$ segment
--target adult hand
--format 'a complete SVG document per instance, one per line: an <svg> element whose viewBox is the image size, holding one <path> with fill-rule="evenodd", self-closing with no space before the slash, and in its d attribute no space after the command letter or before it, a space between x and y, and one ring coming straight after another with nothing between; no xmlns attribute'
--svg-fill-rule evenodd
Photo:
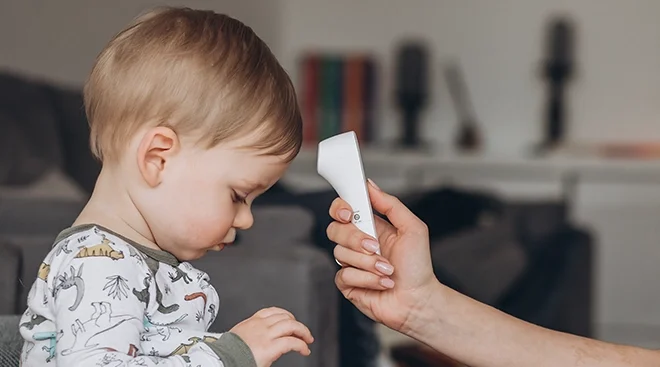
<svg viewBox="0 0 660 367"><path fill-rule="evenodd" d="M343 266L334 279L341 293L362 312L372 319L393 329L406 333L415 327L415 311L422 309L440 285L432 270L427 226L395 197L384 192L369 179L369 192L373 209L387 217L390 223L379 217L374 217L378 238L374 239L362 232L349 221L352 215L351 207L340 198L335 199L330 208L330 215L334 220L327 228L328 238L338 244L334 251L334 256ZM379 246L382 256L374 253Z"/></svg>

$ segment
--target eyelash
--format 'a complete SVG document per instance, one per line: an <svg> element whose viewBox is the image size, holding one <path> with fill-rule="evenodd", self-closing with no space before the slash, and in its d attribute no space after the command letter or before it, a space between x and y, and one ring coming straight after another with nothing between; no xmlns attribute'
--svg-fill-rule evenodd
<svg viewBox="0 0 660 367"><path fill-rule="evenodd" d="M233 191L233 197L232 199L234 203L237 203L246 204L246 197L244 196L239 195L236 191Z"/></svg>

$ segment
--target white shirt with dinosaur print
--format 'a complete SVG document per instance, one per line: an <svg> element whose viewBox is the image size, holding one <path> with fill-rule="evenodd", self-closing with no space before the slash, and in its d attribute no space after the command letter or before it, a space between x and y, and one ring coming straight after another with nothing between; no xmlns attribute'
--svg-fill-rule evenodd
<svg viewBox="0 0 660 367"><path fill-rule="evenodd" d="M169 253L146 248L100 226L86 225L67 229L61 233L52 249L38 269L38 276L29 293L28 306L20 321L20 332L25 341L21 356L21 366L26 367L49 366L108 366L211 367L256 366L251 352L237 335L230 333L217 334L206 331L215 319L219 303L218 294L210 283L208 275L185 262L180 262Z"/></svg>

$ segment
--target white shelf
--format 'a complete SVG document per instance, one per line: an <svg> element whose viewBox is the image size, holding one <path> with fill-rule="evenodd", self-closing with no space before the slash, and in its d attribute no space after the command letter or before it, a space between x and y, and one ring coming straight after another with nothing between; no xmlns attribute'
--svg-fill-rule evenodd
<svg viewBox="0 0 660 367"><path fill-rule="evenodd" d="M372 176L391 177L401 175L436 175L440 174L453 175L458 173L467 174L511 176L522 178L546 177L576 175L582 180L592 180L603 181L660 183L660 160L618 159L587 157L556 156L540 158L513 156L480 155L476 156L445 154L447 155L434 155L412 152L404 152L362 148L362 153L366 174ZM316 175L316 150L304 149L294 161L290 170L295 175L305 174Z"/></svg>

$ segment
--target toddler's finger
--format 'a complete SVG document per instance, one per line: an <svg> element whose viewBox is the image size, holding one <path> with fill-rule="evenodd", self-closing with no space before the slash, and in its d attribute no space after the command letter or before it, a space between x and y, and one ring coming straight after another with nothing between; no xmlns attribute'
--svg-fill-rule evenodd
<svg viewBox="0 0 660 367"><path fill-rule="evenodd" d="M383 257L379 255L368 255L361 252L357 252L338 244L334 249L334 257L345 266L351 266L362 270L369 271L375 274L380 275L390 276L393 274L394 270L393 266Z"/></svg>
<svg viewBox="0 0 660 367"><path fill-rule="evenodd" d="M297 352L304 356L309 356L311 353L311 351L306 343L301 339L288 336L290 337L283 337L276 339L273 343L275 349L277 354L275 360L287 353L293 351Z"/></svg>
<svg viewBox="0 0 660 367"><path fill-rule="evenodd" d="M394 287L394 283L391 278L377 275L373 273L355 268L347 267L338 271L335 277L335 282L338 288L342 293L346 290L354 288L377 290L386 290Z"/></svg>
<svg viewBox="0 0 660 367"><path fill-rule="evenodd" d="M352 214L352 210L350 206L342 199L338 197L332 203L329 210L329 215L335 220L344 223L349 223L351 219Z"/></svg>
<svg viewBox="0 0 660 367"><path fill-rule="evenodd" d="M283 313L278 313L280 314L275 314L271 315L264 319L266 322L267 326L272 326L282 321L293 321L295 320L291 315Z"/></svg>
<svg viewBox="0 0 660 367"><path fill-rule="evenodd" d="M286 315L291 319L295 319L294 315L290 312L284 309L277 307L270 307L259 310L253 315L262 318L267 318L274 315Z"/></svg>
<svg viewBox="0 0 660 367"><path fill-rule="evenodd" d="M275 338L279 338L285 336L292 336L297 337L303 340L308 343L312 343L314 339L313 338L310 330L303 324L297 321L289 320L283 320L271 326L271 329Z"/></svg>

